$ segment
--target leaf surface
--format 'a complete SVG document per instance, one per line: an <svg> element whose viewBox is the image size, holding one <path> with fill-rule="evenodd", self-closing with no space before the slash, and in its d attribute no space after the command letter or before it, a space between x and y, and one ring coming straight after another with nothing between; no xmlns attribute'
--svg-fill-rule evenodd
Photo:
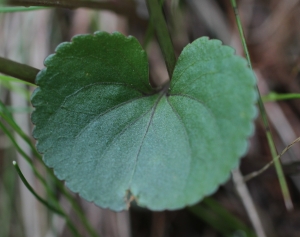
<svg viewBox="0 0 300 237"><path fill-rule="evenodd" d="M253 119L256 113L254 104L256 99L253 77L244 60L236 56L231 48L221 45L220 41L201 38L186 47L179 57L169 88L157 92L149 85L147 56L135 38L125 37L119 33L110 34L103 32L98 32L93 35L82 35L74 37L71 43L63 43L58 46L55 54L49 56L45 61L46 68L39 73L36 80L39 87L33 92L32 103L36 108L32 115L32 120L35 125L33 135L38 140L37 149L44 154L44 161L49 167L53 167L58 178L66 181L66 185L74 192L78 192L82 197L102 207L118 211L128 208L131 201L135 200L137 204L153 210L176 209L193 204L215 191L219 185L227 180L231 170L237 166L240 157L246 152L247 140L253 129Z"/></svg>

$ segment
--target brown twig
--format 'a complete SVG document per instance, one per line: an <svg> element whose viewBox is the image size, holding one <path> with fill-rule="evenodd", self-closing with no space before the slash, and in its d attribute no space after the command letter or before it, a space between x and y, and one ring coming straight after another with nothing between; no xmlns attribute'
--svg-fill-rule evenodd
<svg viewBox="0 0 300 237"><path fill-rule="evenodd" d="M295 140L282 151L277 157L267 164L261 169L257 171L251 173L245 176L244 177L243 181L246 182L256 177L262 173L266 170L272 165L274 164L275 160L276 160L280 159L282 155L286 152L294 145L299 142L300 142L300 137L299 137Z"/></svg>

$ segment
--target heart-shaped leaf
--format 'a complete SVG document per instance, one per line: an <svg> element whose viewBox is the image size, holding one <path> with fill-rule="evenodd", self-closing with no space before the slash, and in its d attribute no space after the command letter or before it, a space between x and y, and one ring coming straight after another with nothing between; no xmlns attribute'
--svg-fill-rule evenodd
<svg viewBox="0 0 300 237"><path fill-rule="evenodd" d="M74 37L72 43L63 43L58 46L55 53L46 59L45 68L38 74L36 82L38 86L32 97L32 103L36 108L31 118L35 125L34 136L38 141L37 150L44 154L44 160L47 165L54 168L55 173L59 179L66 180L66 184L72 191L77 192L84 198L97 204L118 211L128 208L130 201L135 200L138 205L147 207L153 210L176 209L196 203L205 196L214 192L220 184L227 180L231 170L238 165L239 158L246 152L247 138L252 132L256 95L254 87L255 82L244 60L234 55L234 51L217 40L209 40L205 37L198 39L184 49L178 60L170 86L157 92L149 86L147 56L135 38L125 37L119 33L109 34L102 31L91 35L82 35Z"/></svg>

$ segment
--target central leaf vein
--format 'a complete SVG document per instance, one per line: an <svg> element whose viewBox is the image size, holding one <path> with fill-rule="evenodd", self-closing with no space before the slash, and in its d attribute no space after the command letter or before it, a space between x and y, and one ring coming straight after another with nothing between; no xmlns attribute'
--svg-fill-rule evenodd
<svg viewBox="0 0 300 237"><path fill-rule="evenodd" d="M137 153L132 174L129 184L129 187L131 183L133 178L136 171L138 160L143 144L150 127L151 123L152 123L157 106L161 99L164 95L165 94L161 94L161 95L157 100L153 107L152 108L152 112L148 123L147 126L145 133L143 137Z"/></svg>
<svg viewBox="0 0 300 237"><path fill-rule="evenodd" d="M97 163L95 164L94 169L96 169L99 163L109 149L122 134L123 134L131 127L135 124L147 114L154 108L152 106L151 108L139 116L133 121L126 124L126 125L121 131L114 135L113 139L107 144L106 145L104 150L99 158L98 160L97 158Z"/></svg>

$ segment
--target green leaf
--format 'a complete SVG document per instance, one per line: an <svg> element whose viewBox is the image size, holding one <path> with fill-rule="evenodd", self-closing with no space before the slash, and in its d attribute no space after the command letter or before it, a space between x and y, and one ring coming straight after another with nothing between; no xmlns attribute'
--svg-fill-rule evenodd
<svg viewBox="0 0 300 237"><path fill-rule="evenodd" d="M35 125L34 136L38 141L37 148L39 152L44 153L44 161L49 167L53 167L58 178L66 181L66 185L74 192L78 192L82 197L100 206L118 211L128 208L133 199L140 205L153 210L176 209L193 204L215 191L217 187L228 179L231 170L237 166L240 157L246 153L247 139L253 131L253 119L256 114L255 106L256 96L253 77L244 60L236 56L231 48L221 45L220 41L201 38L195 41L184 49L178 60L171 83L159 91L150 87L148 80L148 69L147 56L135 38L125 37L119 33L109 34L102 31L91 35L82 35L74 37L72 42L59 45L55 54L48 57L45 62L46 68L38 74L36 82L39 86L32 95L32 103L36 109L32 115L32 120Z"/></svg>

